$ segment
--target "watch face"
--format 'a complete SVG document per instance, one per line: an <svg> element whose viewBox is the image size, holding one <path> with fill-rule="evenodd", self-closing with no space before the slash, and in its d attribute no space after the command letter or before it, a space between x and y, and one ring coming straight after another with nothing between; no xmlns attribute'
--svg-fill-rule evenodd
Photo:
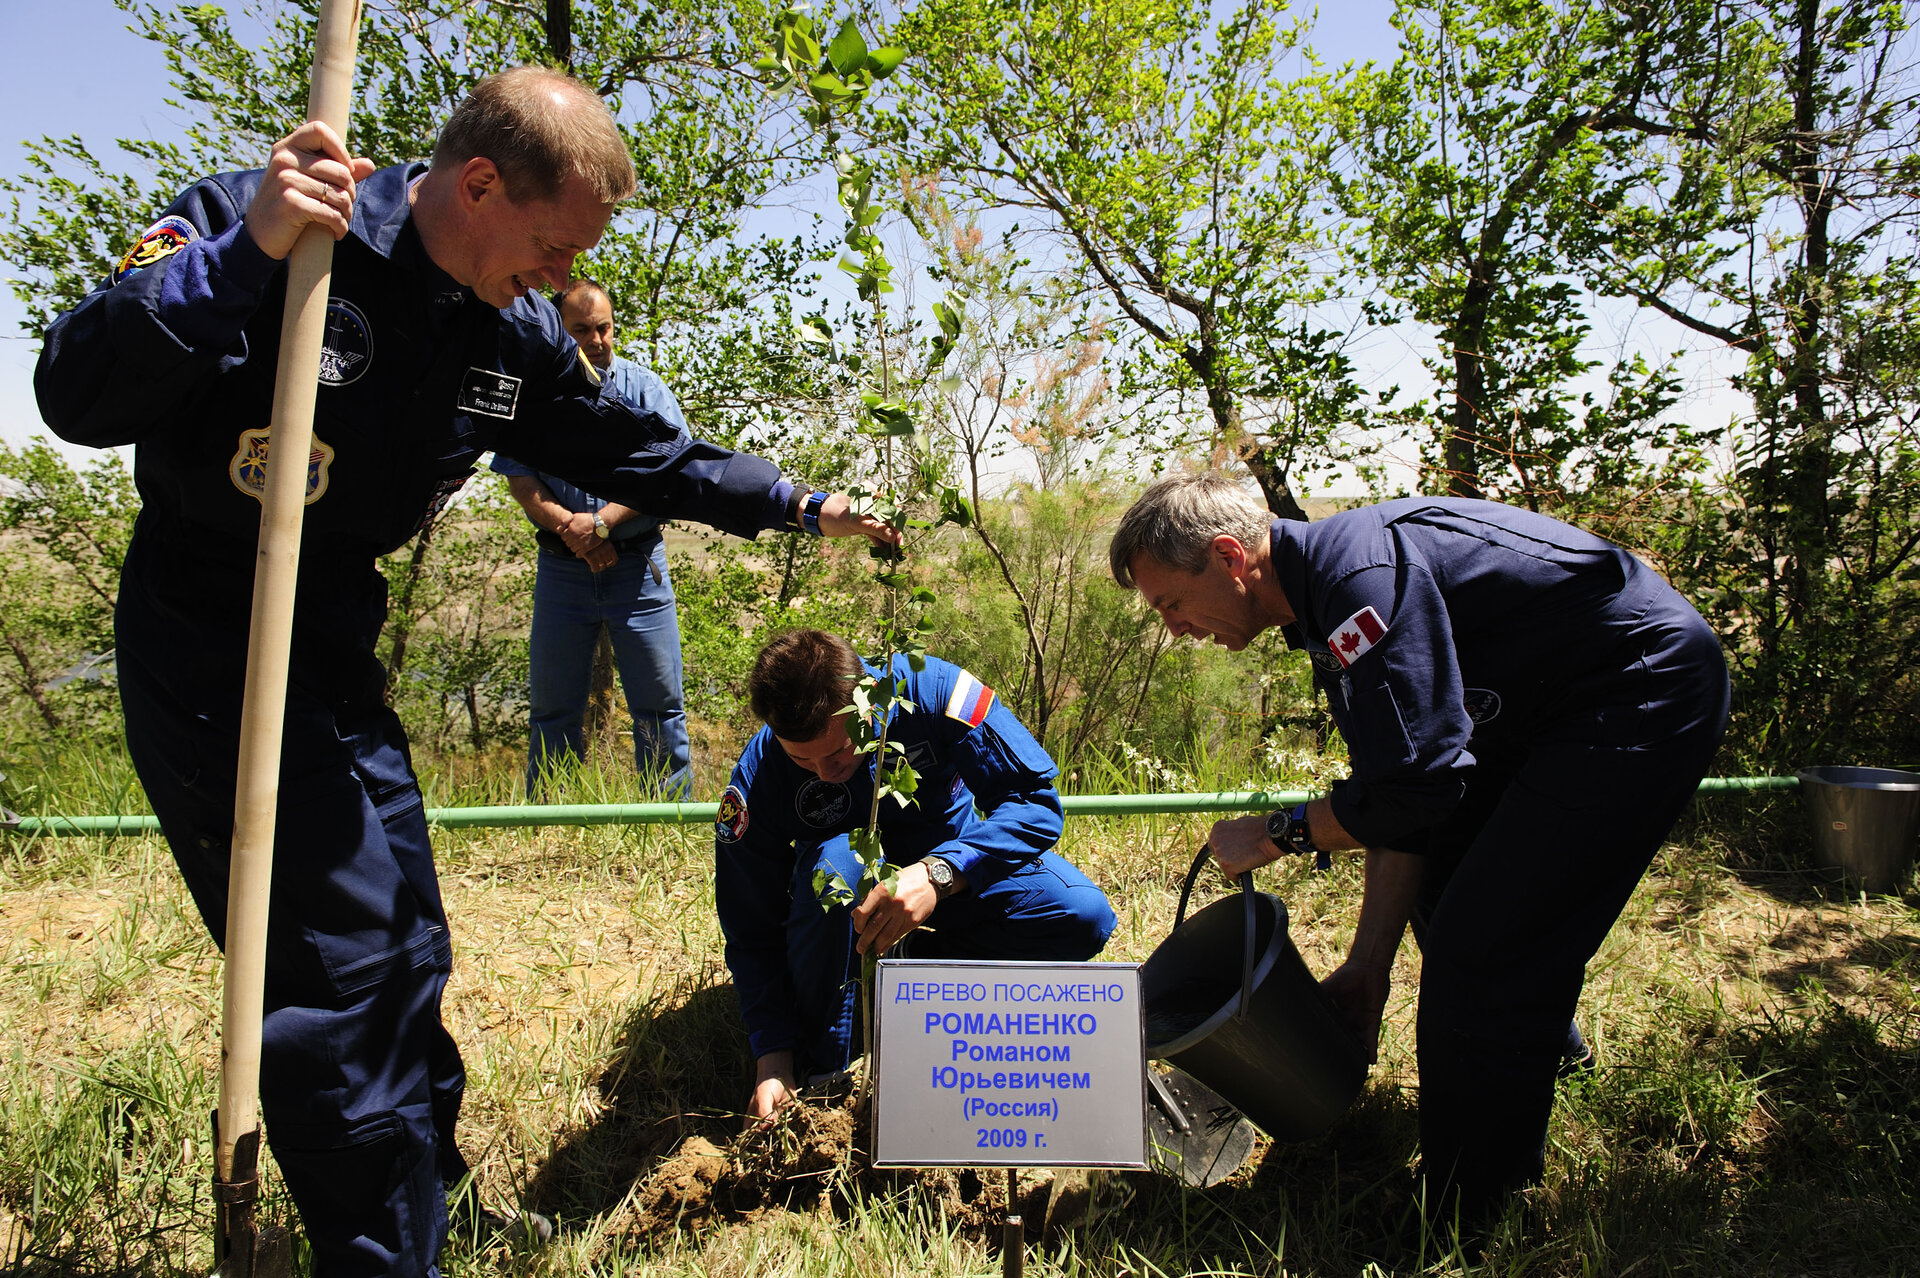
<svg viewBox="0 0 1920 1278"><path fill-rule="evenodd" d="M929 881L937 889L945 889L951 886L954 880L954 871L952 866L942 858L928 858L927 866Z"/></svg>

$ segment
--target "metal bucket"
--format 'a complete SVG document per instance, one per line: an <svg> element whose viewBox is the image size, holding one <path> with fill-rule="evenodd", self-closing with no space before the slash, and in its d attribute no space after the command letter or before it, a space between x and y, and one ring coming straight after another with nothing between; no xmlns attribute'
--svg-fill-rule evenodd
<svg viewBox="0 0 1920 1278"><path fill-rule="evenodd" d="M1850 882L1873 894L1897 892L1906 879L1914 857L1916 837L1920 835L1920 773L1881 768L1826 766L1803 769L1796 773L1812 824L1816 856L1822 864L1839 868Z"/></svg>
<svg viewBox="0 0 1920 1278"><path fill-rule="evenodd" d="M1188 896L1211 851L1203 847L1186 878L1174 929L1141 967L1148 1056L1169 1062L1227 1099L1276 1141L1313 1138L1329 1130L1356 1097L1368 1073L1365 1052L1334 1013L1288 935L1286 908L1277 896L1253 891L1251 874L1241 876L1241 897L1220 900L1185 919Z"/></svg>

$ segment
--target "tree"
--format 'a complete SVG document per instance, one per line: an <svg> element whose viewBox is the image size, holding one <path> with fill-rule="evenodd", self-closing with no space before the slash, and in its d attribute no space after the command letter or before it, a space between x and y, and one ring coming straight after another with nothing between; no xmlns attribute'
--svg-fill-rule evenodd
<svg viewBox="0 0 1920 1278"><path fill-rule="evenodd" d="M54 682L83 665L108 667L114 647L113 616L119 577L138 507L130 475L118 456L108 453L77 472L46 440L37 438L19 450L0 443L0 678L26 700L50 733L69 728Z"/></svg>
<svg viewBox="0 0 1920 1278"><path fill-rule="evenodd" d="M1059 278L1036 280L1023 259L987 241L976 221L956 215L931 178L909 183L906 209L931 255L928 270L966 297L965 318L953 358L954 375L925 398L929 432L944 439L975 514L965 533L979 553L961 550L962 567L984 569L1006 586L1006 607L974 572L962 572L970 587L955 609L969 618L956 640L1043 745L1061 758L1077 758L1099 731L1127 727L1139 710L1140 693L1165 647L1162 628L1123 599L1106 578L1103 535L1116 511L1098 459L1105 457L1113 407L1105 367L1107 348L1099 323L1085 324L1069 288ZM997 502L988 499L993 467L1011 454L1032 466L1035 482L1016 475Z"/></svg>
<svg viewBox="0 0 1920 1278"><path fill-rule="evenodd" d="M1920 743L1912 674L1920 654L1920 339L1920 274L1913 265L1920 224L1920 81L1907 6L1849 1L1749 0L1731 6L1717 31L1717 71L1676 82L1639 127L1662 145L1667 168L1647 197L1616 210L1600 282L1747 356L1735 385L1753 401L1752 418L1740 425L1729 488L1668 534L1668 550L1731 643L1742 745L1756 757L1796 765L1864 752L1910 758Z"/></svg>
<svg viewBox="0 0 1920 1278"><path fill-rule="evenodd" d="M1621 492L1639 480L1633 468L1652 448L1693 442L1663 437L1654 425L1678 390L1668 366L1630 357L1611 370L1612 399L1579 419L1570 406L1572 380L1597 366L1584 350L1588 331L1582 296L1587 264L1613 229L1606 215L1650 182L1656 163L1644 147L1642 104L1700 70L1711 14L1695 5L1581 0L1549 5L1487 0L1399 0L1394 17L1403 45L1395 66L1358 77L1351 126L1351 170L1337 181L1342 204L1361 226L1365 260L1386 291L1368 307L1377 322L1416 321L1436 331L1438 351L1426 361L1448 404L1413 410L1414 419L1434 426L1433 486L1463 497L1498 491L1539 506L1601 484Z"/></svg>
<svg viewBox="0 0 1920 1278"><path fill-rule="evenodd" d="M1301 28L1282 28L1270 0L1251 0L1215 29L1199 1L1100 0L1078 5L1048 0L929 0L904 16L898 34L916 53L915 71L879 128L915 174L938 174L972 204L1038 223L1046 244L1138 338L1120 388L1123 397L1164 398L1198 392L1214 439L1244 459L1277 515L1305 518L1293 488L1295 475L1330 462L1337 430L1354 421L1360 395L1335 333L1312 327L1307 309L1327 292L1312 270L1325 230L1314 221L1333 138L1323 76L1282 84L1274 68L1301 41Z"/></svg>

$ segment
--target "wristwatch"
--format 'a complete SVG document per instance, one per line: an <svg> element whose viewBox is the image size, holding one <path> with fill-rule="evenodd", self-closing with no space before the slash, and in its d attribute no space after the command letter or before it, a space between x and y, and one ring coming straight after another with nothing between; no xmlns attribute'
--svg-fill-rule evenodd
<svg viewBox="0 0 1920 1278"><path fill-rule="evenodd" d="M819 520L830 493L816 490L808 494L800 506L800 524L804 532L816 537L825 536Z"/></svg>
<svg viewBox="0 0 1920 1278"><path fill-rule="evenodd" d="M609 539L611 532L611 528L605 521L601 512L595 511L593 517L594 531L601 540Z"/></svg>
<svg viewBox="0 0 1920 1278"><path fill-rule="evenodd" d="M1313 842L1307 815L1307 805L1303 803L1290 810L1282 809L1269 814L1266 820L1266 832L1283 854L1311 855L1320 851Z"/></svg>
<svg viewBox="0 0 1920 1278"><path fill-rule="evenodd" d="M956 868L950 862L940 856L929 856L924 859L929 881L934 888L939 899L944 900L958 890L959 884Z"/></svg>

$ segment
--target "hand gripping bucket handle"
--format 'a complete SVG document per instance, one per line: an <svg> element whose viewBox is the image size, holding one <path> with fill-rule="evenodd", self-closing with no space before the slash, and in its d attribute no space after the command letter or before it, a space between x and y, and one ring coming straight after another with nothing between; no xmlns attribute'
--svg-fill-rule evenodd
<svg viewBox="0 0 1920 1278"><path fill-rule="evenodd" d="M1250 1009L1254 987L1254 972L1257 955L1256 945L1257 901L1251 871L1245 871L1238 878L1244 909L1244 950L1240 999L1234 1019L1244 1020ZM1190 896L1201 870L1212 856L1210 845L1203 844L1192 863L1184 883L1176 914L1175 931L1184 923Z"/></svg>

